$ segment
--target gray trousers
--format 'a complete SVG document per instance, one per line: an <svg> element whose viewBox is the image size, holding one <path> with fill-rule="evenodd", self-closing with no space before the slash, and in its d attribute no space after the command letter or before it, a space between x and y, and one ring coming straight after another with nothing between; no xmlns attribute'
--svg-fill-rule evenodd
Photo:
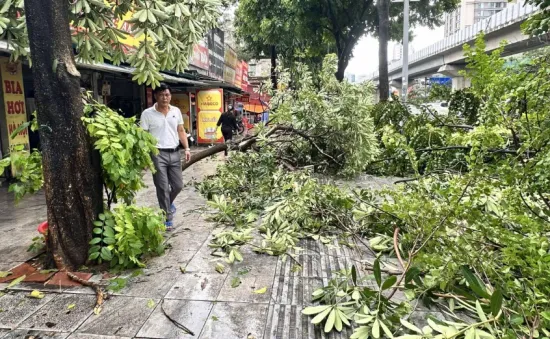
<svg viewBox="0 0 550 339"><path fill-rule="evenodd" d="M160 207L166 214L167 220L171 221L174 217L171 212L170 206L181 191L183 187L181 160L181 155L179 151L173 152L160 151L158 155L153 155L152 158L156 171L153 175L154 184L156 188L157 196Z"/></svg>

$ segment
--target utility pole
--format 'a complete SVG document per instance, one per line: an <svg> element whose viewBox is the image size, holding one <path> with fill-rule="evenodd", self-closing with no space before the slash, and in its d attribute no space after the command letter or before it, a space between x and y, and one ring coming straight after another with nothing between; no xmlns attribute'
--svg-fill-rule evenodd
<svg viewBox="0 0 550 339"><path fill-rule="evenodd" d="M419 0L394 0L394 2L404 2L404 9L403 18L404 16L403 25L403 38L402 73L402 87L401 91L402 101L407 102L408 82L409 78L408 71L409 42L409 1L421 1Z"/></svg>

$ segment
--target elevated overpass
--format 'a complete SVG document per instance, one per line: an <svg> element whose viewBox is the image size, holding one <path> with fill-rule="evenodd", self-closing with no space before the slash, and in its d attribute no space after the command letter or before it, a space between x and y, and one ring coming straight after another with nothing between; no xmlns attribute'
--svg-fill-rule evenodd
<svg viewBox="0 0 550 339"><path fill-rule="evenodd" d="M520 25L529 17L537 12L538 8L528 4L521 0L514 4L509 6L500 12L433 44L414 53L409 56L409 79L424 78L436 73L440 73L453 78L453 89L459 89L468 86L466 80L459 76L458 72L465 67L465 58L462 46L467 43L472 44L479 33L484 32L486 36L486 51L490 52L498 48L503 40L507 41L504 52L504 56L516 54L541 47L547 42L547 37L530 37L522 33ZM402 78L402 62L398 61L388 64L389 79L394 87L401 88ZM379 78L377 71L366 78L378 84Z"/></svg>

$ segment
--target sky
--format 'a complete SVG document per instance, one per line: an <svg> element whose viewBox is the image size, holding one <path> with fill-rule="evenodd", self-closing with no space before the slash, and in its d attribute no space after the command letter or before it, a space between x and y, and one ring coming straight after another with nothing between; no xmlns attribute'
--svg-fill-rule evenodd
<svg viewBox="0 0 550 339"><path fill-rule="evenodd" d="M357 75L368 74L377 71L378 67L378 41L371 36L364 36L358 43L354 50L354 55L349 64L346 73L349 73ZM419 27L412 29L415 37L413 41L411 41L409 45L417 51L434 43L444 38L444 31L443 26L431 30L426 27ZM388 58L391 60L393 53L393 48L396 43L391 41L388 45Z"/></svg>

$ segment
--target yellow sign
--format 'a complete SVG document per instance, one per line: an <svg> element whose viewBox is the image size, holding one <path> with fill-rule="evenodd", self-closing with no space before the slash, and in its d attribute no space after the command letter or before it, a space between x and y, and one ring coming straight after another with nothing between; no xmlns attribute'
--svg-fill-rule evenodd
<svg viewBox="0 0 550 339"><path fill-rule="evenodd" d="M219 111L199 111L197 119L197 127L198 143L219 143L223 142L223 136L219 127L218 129L217 123L221 114Z"/></svg>
<svg viewBox="0 0 550 339"><path fill-rule="evenodd" d="M23 84L22 65L20 62L14 63L10 63L9 58L3 57L0 60L3 93L8 135L9 133L9 144L10 148L16 145L24 145L27 150L29 148L28 127L23 130L12 139L11 134L21 125L27 122L27 114L25 104L25 96Z"/></svg>
<svg viewBox="0 0 550 339"><path fill-rule="evenodd" d="M182 113L184 121L184 126L187 132L190 132L190 104L189 95L186 93L177 93L172 95L172 104L180 109Z"/></svg>
<svg viewBox="0 0 550 339"><path fill-rule="evenodd" d="M115 24L117 29L121 30L127 33L125 39L119 39L120 42L126 45L131 47L138 48L140 44L140 42L144 40L145 35L141 35L139 38L135 38L132 34L132 24L128 23L128 22L132 17L134 13L130 11L125 14L121 20L116 19Z"/></svg>
<svg viewBox="0 0 550 339"><path fill-rule="evenodd" d="M209 90L202 90L197 92L197 109L200 113L200 111L215 111L222 112L223 108L223 89L211 89Z"/></svg>

